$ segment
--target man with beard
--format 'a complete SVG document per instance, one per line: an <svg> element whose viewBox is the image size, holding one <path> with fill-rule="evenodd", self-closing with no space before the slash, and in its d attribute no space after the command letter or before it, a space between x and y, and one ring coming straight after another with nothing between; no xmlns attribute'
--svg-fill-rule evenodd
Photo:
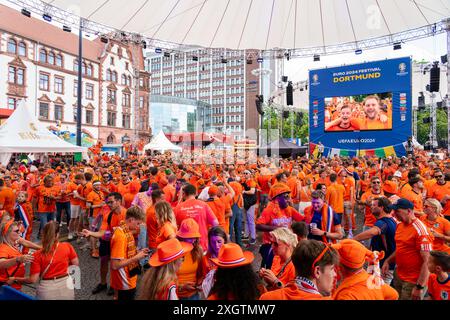
<svg viewBox="0 0 450 320"><path fill-rule="evenodd" d="M363 130L382 130L391 128L391 120L389 121L388 117L381 110L379 97L375 95L370 95L372 96L368 96L364 99L363 108L365 115L365 119L352 119L351 124Z"/></svg>
<svg viewBox="0 0 450 320"><path fill-rule="evenodd" d="M357 127L357 122L354 123L350 120L352 120L352 115L351 117L352 111L350 105L346 104L341 107L341 108L339 113L340 117L326 124L325 130L328 131L350 131L359 130L359 127Z"/></svg>
<svg viewBox="0 0 450 320"><path fill-rule="evenodd" d="M388 207L392 204L387 198L383 197L372 199L371 211L377 220L373 227L355 236L353 239L357 241L371 240L370 248L372 251L385 252L385 258L380 261L380 265L384 264L384 260L394 252L396 247L395 240L396 223L391 214L391 209ZM383 276L384 283L391 284L395 267L395 263L391 263L388 270Z"/></svg>

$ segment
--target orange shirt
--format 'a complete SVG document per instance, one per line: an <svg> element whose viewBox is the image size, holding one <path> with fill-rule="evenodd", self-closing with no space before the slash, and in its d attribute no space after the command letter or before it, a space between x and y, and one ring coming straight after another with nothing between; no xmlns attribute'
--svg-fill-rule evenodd
<svg viewBox="0 0 450 320"><path fill-rule="evenodd" d="M68 268L72 260L78 257L72 245L66 242L62 242L57 245L55 250L54 257L53 255L53 251L45 255L42 252L42 250L37 251L33 254L35 258L31 264L30 275L38 274L44 278L44 279L62 276L68 274ZM49 266L47 271L43 276L42 274L45 270ZM50 265L50 262L53 257L53 260Z"/></svg>
<svg viewBox="0 0 450 320"><path fill-rule="evenodd" d="M264 194L268 194L270 190L270 188L269 183L271 179L271 176L269 175L262 175L257 178L257 181L261 190L261 193Z"/></svg>
<svg viewBox="0 0 450 320"><path fill-rule="evenodd" d="M313 188L316 189L318 184L324 184L328 187L330 184L329 178L328 177L324 179L320 178L313 183Z"/></svg>
<svg viewBox="0 0 450 320"><path fill-rule="evenodd" d="M122 184L124 183L120 182L117 189L119 193L123 196L124 206L125 208L129 208L135 196L139 191L140 187L138 189L136 183L132 182L126 183L128 184Z"/></svg>
<svg viewBox="0 0 450 320"><path fill-rule="evenodd" d="M25 277L25 266L22 262L20 265L16 265L16 264L9 268L5 269L0 269L0 282L5 282L11 277ZM0 246L0 259L10 259L18 257L22 255L21 252L5 243L1 243ZM11 286L19 291L23 285L15 283Z"/></svg>
<svg viewBox="0 0 450 320"><path fill-rule="evenodd" d="M431 251L433 239L429 234L425 225L419 219L415 219L411 224L407 225L403 223L398 224L395 235L396 249L396 257L397 271L398 275L401 280L415 284L418 279L423 260L420 255L420 251Z"/></svg>
<svg viewBox="0 0 450 320"><path fill-rule="evenodd" d="M296 189L298 189L298 179L295 177L290 177L287 182L286 184L287 184L291 191L291 197L293 201L293 203L299 203L300 201L299 196L300 198L300 192Z"/></svg>
<svg viewBox="0 0 450 320"><path fill-rule="evenodd" d="M125 220L126 214L126 209L122 207L121 206L121 210L120 214L112 213L111 212L111 211L103 216L102 223L100 230L109 231L113 233L114 228L118 227L121 221ZM108 218L111 214L113 215L111 219L111 222L109 226L108 224Z"/></svg>
<svg viewBox="0 0 450 320"><path fill-rule="evenodd" d="M426 215L420 217L420 219L425 225L428 229L434 229L437 233L445 235L450 231L450 222L446 219L441 217L437 217L435 221L429 221L426 216ZM432 246L433 250L446 252L450 255L450 246L448 246L444 240L440 238L433 237L434 239Z"/></svg>
<svg viewBox="0 0 450 320"><path fill-rule="evenodd" d="M117 290L128 290L136 288L137 280L137 275L130 277L129 271L130 271L128 266L126 266L117 270L110 269L110 283L111 287ZM124 231L119 227L114 230L114 233L111 239L111 260L121 260L128 259L128 242L127 237Z"/></svg>
<svg viewBox="0 0 450 320"><path fill-rule="evenodd" d="M225 215L230 214L231 214L231 211L232 199L230 194L226 194L228 195L224 195L219 199L221 199L225 206ZM228 234L229 234L229 227L230 217L226 217L225 220L225 227L224 231Z"/></svg>
<svg viewBox="0 0 450 320"><path fill-rule="evenodd" d="M351 177L347 177L342 181L342 178L338 183L344 186L345 193L344 194L344 201L351 201L351 192L353 192L353 196L355 196L355 186L356 184L354 178Z"/></svg>
<svg viewBox="0 0 450 320"><path fill-rule="evenodd" d="M239 182L233 181L229 183L230 185L233 189L235 193L234 197L233 198L232 204L236 204L237 202L237 206L240 208L243 208L243 201L242 192L244 189L242 185Z"/></svg>
<svg viewBox="0 0 450 320"><path fill-rule="evenodd" d="M169 184L163 188L164 196L165 194L165 199L172 207L176 207L176 205L178 204L178 200L179 199L175 198L176 194L176 189L173 185Z"/></svg>
<svg viewBox="0 0 450 320"><path fill-rule="evenodd" d="M446 182L443 186L440 185L436 183L432 185L432 192L427 196L430 197L435 198L441 202L445 195L450 195L450 182ZM448 200L445 205L442 214L445 216L450 216L450 200Z"/></svg>
<svg viewBox="0 0 450 320"><path fill-rule="evenodd" d="M188 253L190 254L185 255L185 258L180 267L177 273L178 279L178 286L188 283L192 283L197 284L197 270L199 266L199 262L197 261L193 262L192 253ZM180 291L178 287L177 293L179 297L189 297L193 295L196 291L185 291L187 290Z"/></svg>
<svg viewBox="0 0 450 320"><path fill-rule="evenodd" d="M403 198L407 199L413 203L414 205L414 211L423 213L423 200L422 195L421 193L417 193L413 190L412 189L408 191L404 191L402 194Z"/></svg>
<svg viewBox="0 0 450 320"><path fill-rule="evenodd" d="M68 185L67 192L70 193L75 192L73 191L78 190L78 185L72 182L71 181ZM69 196L71 205L75 206L79 206L81 202L79 199L75 199L73 196Z"/></svg>
<svg viewBox="0 0 450 320"><path fill-rule="evenodd" d="M117 192L117 186L115 185L110 181L106 184L105 185L102 181L101 187L101 190L105 198L109 193L116 192Z"/></svg>
<svg viewBox="0 0 450 320"><path fill-rule="evenodd" d="M56 188L58 192L58 196L60 196L62 197L55 202L62 203L70 201L69 197L66 195L70 192L68 192L69 182L66 181L65 183L60 183L62 182L56 183L54 187Z"/></svg>
<svg viewBox="0 0 450 320"><path fill-rule="evenodd" d="M55 197L59 194L57 189L53 187L49 187L49 188L42 185L37 188L35 194L38 199L38 205L37 212L41 213L48 212L55 212L56 210L56 201L47 197L51 196Z"/></svg>
<svg viewBox="0 0 450 320"><path fill-rule="evenodd" d="M361 271L354 274L344 279L336 290L333 294L333 300L397 300L399 296L396 290L386 284L382 284L380 288L369 288L368 284L372 280L368 279L371 275L362 269Z"/></svg>
<svg viewBox="0 0 450 320"><path fill-rule="evenodd" d="M225 216L226 206L224 202L220 199L218 198L211 201L206 202L207 204L211 209L216 217L218 221L220 226L225 230L226 226Z"/></svg>
<svg viewBox="0 0 450 320"><path fill-rule="evenodd" d="M317 293L301 290L294 281L289 282L284 288L272 291L267 292L261 295L260 300L329 300L329 298L324 297L317 292Z"/></svg>
<svg viewBox="0 0 450 320"><path fill-rule="evenodd" d="M14 215L14 214L15 195L12 189L7 187L3 187L3 188L0 192L0 202L3 206L3 210L7 211L10 215Z"/></svg>
<svg viewBox="0 0 450 320"><path fill-rule="evenodd" d="M148 240L148 244L149 248L157 248L157 244L156 240L158 235L158 229L155 212L155 206L153 205L147 209L146 216L146 221Z"/></svg>
<svg viewBox="0 0 450 320"><path fill-rule="evenodd" d="M296 274L294 265L293 264L291 260L284 268L284 264L282 266L280 256L276 255L275 255L273 259L273 264L272 262L271 270L283 284L284 285L295 279Z"/></svg>
<svg viewBox="0 0 450 320"><path fill-rule="evenodd" d="M448 277L446 281L444 283L440 283L437 278L436 274L431 273L429 277L428 284L428 294L431 296L432 300L449 300L450 290L450 277Z"/></svg>
<svg viewBox="0 0 450 320"><path fill-rule="evenodd" d="M156 247L161 243L169 239L170 236L176 236L177 229L175 225L174 227L171 222L167 221L163 224L163 225L158 231L158 235L156 239Z"/></svg>
<svg viewBox="0 0 450 320"><path fill-rule="evenodd" d="M86 183L83 187L83 185L79 185L77 191L80 196L86 199L89 193L93 190L92 185L92 183L88 182L90 183ZM80 200L80 205L82 209L86 209L87 208L85 200Z"/></svg>
<svg viewBox="0 0 450 320"><path fill-rule="evenodd" d="M370 205L365 205L365 225L372 228L377 220L373 214L372 214ZM378 194L373 193L371 189L367 191L361 196L361 201L364 202L370 199L374 199L378 197L380 197L384 195L383 191L382 191Z"/></svg>
<svg viewBox="0 0 450 320"><path fill-rule="evenodd" d="M100 192L98 192L94 190L87 195L86 201L90 203L95 206L103 203L105 199L104 198L103 193L99 191ZM101 207L97 207L97 208L92 209L92 217L96 218L98 215L98 214L102 208Z"/></svg>
<svg viewBox="0 0 450 320"><path fill-rule="evenodd" d="M344 211L344 201L345 187L342 185L337 183L333 183L327 188L325 200L328 205L330 205L335 212L338 213L342 214Z"/></svg>
<svg viewBox="0 0 450 320"><path fill-rule="evenodd" d="M388 129L390 128L392 124L388 121L384 123L377 119L373 120L367 118L363 119L356 119L354 117L351 121L352 125L353 125L360 128L360 130L379 130Z"/></svg>

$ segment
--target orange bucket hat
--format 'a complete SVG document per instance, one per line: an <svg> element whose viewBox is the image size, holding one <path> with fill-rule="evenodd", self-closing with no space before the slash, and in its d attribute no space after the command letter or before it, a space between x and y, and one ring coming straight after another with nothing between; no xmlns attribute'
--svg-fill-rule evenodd
<svg viewBox="0 0 450 320"><path fill-rule="evenodd" d="M213 186L210 186L208 190L208 194L211 196L214 196L218 194L219 190L217 186L215 185L211 185Z"/></svg>
<svg viewBox="0 0 450 320"><path fill-rule="evenodd" d="M224 268L234 268L250 264L254 261L254 256L252 252L248 251L244 252L238 244L234 243L227 243L222 246L218 254L218 258L212 258L211 261L219 267Z"/></svg>
<svg viewBox="0 0 450 320"><path fill-rule="evenodd" d="M181 223L179 231L177 232L177 236L181 238L187 239L190 238L200 238L201 236L200 232L199 231L199 226L197 222L194 219L190 218L185 218Z"/></svg>
<svg viewBox="0 0 450 320"><path fill-rule="evenodd" d="M167 264L178 259L182 257L188 253L193 249L193 245L188 243L182 242L175 238L173 238L163 242L158 245L157 250L150 258L149 262L150 266L157 267Z"/></svg>
<svg viewBox="0 0 450 320"><path fill-rule="evenodd" d="M285 193L290 193L291 191L289 187L286 184L282 183L277 183L271 187L270 191L270 195L271 199L273 199L278 196Z"/></svg>
<svg viewBox="0 0 450 320"><path fill-rule="evenodd" d="M331 246L338 251L340 258L340 263L345 266L349 268L356 269L362 268L366 261L371 261L377 258L381 260L384 256L384 252L382 250L376 258L374 253L366 248L360 242L350 239L345 239L340 242Z"/></svg>
<svg viewBox="0 0 450 320"><path fill-rule="evenodd" d="M397 184L393 181L390 181L388 180L384 182L383 187L383 191L386 192L393 194L397 194L398 192L398 188Z"/></svg>

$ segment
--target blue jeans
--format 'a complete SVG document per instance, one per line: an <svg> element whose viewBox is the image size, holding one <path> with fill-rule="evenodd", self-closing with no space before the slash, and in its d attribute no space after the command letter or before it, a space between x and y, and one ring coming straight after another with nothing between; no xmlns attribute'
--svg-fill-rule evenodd
<svg viewBox="0 0 450 320"><path fill-rule="evenodd" d="M233 230L235 233L235 237L234 242L241 246L243 246L241 238L242 218L242 209L237 206L237 204L233 204L231 208L232 210L232 216L230 220L230 240L232 240L233 236Z"/></svg>
<svg viewBox="0 0 450 320"><path fill-rule="evenodd" d="M55 219L55 212L41 212L43 213L39 213L40 224L39 235L40 237L40 233L43 229L46 224L50 221L56 220Z"/></svg>
<svg viewBox="0 0 450 320"><path fill-rule="evenodd" d="M252 205L245 213L246 217L246 228L245 233L252 239L250 240L255 240L256 238L255 213L255 209L256 205Z"/></svg>
<svg viewBox="0 0 450 320"><path fill-rule="evenodd" d="M179 300L200 300L200 296L199 293L197 293L189 297L185 298L179 297Z"/></svg>
<svg viewBox="0 0 450 320"><path fill-rule="evenodd" d="M65 212L66 217L67 225L69 225L71 213L71 208L70 201L66 202L56 202L56 206L57 210L56 215L56 221L57 219L58 223L61 223L62 219L62 210L66 211Z"/></svg>
<svg viewBox="0 0 450 320"><path fill-rule="evenodd" d="M141 224L140 226L140 230L138 238L137 249L140 250L148 247L148 240L147 233L147 229L146 225ZM140 260L140 265L143 266L147 264L149 259L148 257Z"/></svg>

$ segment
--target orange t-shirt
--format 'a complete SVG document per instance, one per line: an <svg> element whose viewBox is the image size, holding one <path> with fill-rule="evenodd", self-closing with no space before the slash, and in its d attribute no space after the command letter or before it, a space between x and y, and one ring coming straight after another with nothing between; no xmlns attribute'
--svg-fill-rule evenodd
<svg viewBox="0 0 450 320"><path fill-rule="evenodd" d="M133 182L130 182L126 184L124 184L120 182L117 189L119 193L123 196L124 206L125 208L129 208L135 196L139 191L139 188L137 188L137 184Z"/></svg>
<svg viewBox="0 0 450 320"><path fill-rule="evenodd" d="M178 203L178 199L176 199L175 197L176 193L176 189L173 185L169 184L163 188L164 196L165 194L165 199L172 207L176 207L176 206ZM175 198L175 201L174 199Z"/></svg>
<svg viewBox="0 0 450 320"><path fill-rule="evenodd" d="M432 251L432 244L433 240L423 222L418 219L415 219L411 224L407 225L403 223L398 224L395 235L396 249L396 260L398 277L403 281L409 282L415 284L419 276L423 260L421 259L420 251Z"/></svg>
<svg viewBox="0 0 450 320"><path fill-rule="evenodd" d="M284 268L284 270L282 270L284 265L281 265L281 260L280 256L276 255L275 255L273 259L273 264L272 262L271 270L283 284L284 285L295 279L296 275L295 268L291 260L289 262Z"/></svg>
<svg viewBox="0 0 450 320"><path fill-rule="evenodd" d="M225 215L226 206L221 199L214 199L214 200L206 202L213 212L216 217L218 221L220 226L225 230L226 226Z"/></svg>
<svg viewBox="0 0 450 320"><path fill-rule="evenodd" d="M14 214L15 195L12 189L7 187L3 187L3 188L0 192L0 202L3 206L3 210L7 211L10 215L14 215Z"/></svg>
<svg viewBox="0 0 450 320"><path fill-rule="evenodd" d="M450 193L450 182L446 182L445 185L440 185L436 183L432 185L431 190L432 188L432 192L427 196L430 197L435 198L441 202L445 195L449 195ZM445 216L450 216L450 200L448 200L445 205L442 214Z"/></svg>
<svg viewBox="0 0 450 320"><path fill-rule="evenodd" d="M169 239L170 236L176 236L177 228L176 226L173 226L171 222L168 221L164 223L158 231L158 235L156 239L156 247L161 243Z"/></svg>
<svg viewBox="0 0 450 320"><path fill-rule="evenodd" d="M426 216L426 215L420 217L420 219L425 225L428 229L434 229L437 233L445 235L450 231L450 222L446 219L441 217L437 217L435 221L429 221ZM432 246L433 250L446 252L450 255L450 247L446 244L445 240L439 238L433 237L434 239Z"/></svg>
<svg viewBox="0 0 450 320"><path fill-rule="evenodd" d="M377 220L371 211L371 207L366 205L365 206L365 225L372 228ZM382 190L379 194L375 194L371 191L373 190L367 190L361 197L361 201L364 202L370 199L370 198L374 199L378 197L384 196L384 194Z"/></svg>
<svg viewBox="0 0 450 320"><path fill-rule="evenodd" d="M225 215L230 214L231 212L232 199L230 194L226 194L228 195L224 195L219 199L221 199L225 206ZM229 234L229 230L230 226L229 225L230 221L230 217L226 217L225 220L225 227L224 231L228 234Z"/></svg>
<svg viewBox="0 0 450 320"><path fill-rule="evenodd" d="M0 282L5 282L11 277L25 277L25 266L22 262L20 265L16 265L16 264L9 268L5 269L0 269ZM0 244L0 259L10 259L22 256L21 252L15 249L4 243ZM12 287L18 290L20 290L22 286L21 284L13 283ZM17 267L17 272L16 270Z"/></svg>
<svg viewBox="0 0 450 320"><path fill-rule="evenodd" d="M68 192L69 182L66 181L65 183L60 183L62 182L56 183L54 187L58 190L58 196L61 196L61 198L57 200L58 203L62 203L70 201L69 197L66 195L70 192Z"/></svg>
<svg viewBox="0 0 450 320"><path fill-rule="evenodd" d="M429 277L428 284L428 294L431 296L432 300L449 300L450 290L450 276L448 276L444 283L440 283L437 278L436 274L431 273Z"/></svg>
<svg viewBox="0 0 450 320"><path fill-rule="evenodd" d="M102 192L97 192L94 190L87 195L86 201L90 203L95 206L103 203L104 201L105 200ZM95 219L98 215L98 214L102 208L100 207L98 207L91 210L92 211L92 215Z"/></svg>
<svg viewBox="0 0 450 320"><path fill-rule="evenodd" d="M190 253L185 255L185 259L182 263L177 273L178 279L178 286L188 283L192 283L197 284L197 270L200 266L198 261L193 262L192 254ZM179 297L189 297L193 295L196 291L185 291L187 290L180 291L178 287L177 293Z"/></svg>
<svg viewBox="0 0 450 320"><path fill-rule="evenodd" d="M121 206L121 210L120 214L111 213L111 211L103 216L102 223L100 230L108 231L113 232L114 228L118 227L121 221L125 220L126 214L126 209L122 207ZM110 225L108 225L108 216L112 214L113 214Z"/></svg>
<svg viewBox="0 0 450 320"><path fill-rule="evenodd" d="M137 275L130 277L129 271L130 271L128 266L126 266L117 270L110 269L110 283L111 287L117 290L128 290L136 288L137 280ZM128 259L128 242L127 237L124 231L119 227L114 230L114 233L111 239L111 260L121 260Z"/></svg>
<svg viewBox="0 0 450 320"><path fill-rule="evenodd" d="M270 190L269 181L270 183L271 177L270 175L262 175L257 178L257 179L259 186L261 189L261 193L264 194L268 194Z"/></svg>
<svg viewBox="0 0 450 320"><path fill-rule="evenodd" d="M355 183L356 185L354 178L348 177L346 177L343 182L341 179L338 183L341 185L343 185L345 190L344 197L343 201L351 201L351 192L353 192L353 197L355 194Z"/></svg>
<svg viewBox="0 0 450 320"><path fill-rule="evenodd" d="M344 200L345 188L342 184L333 183L327 188L326 195L326 203L328 203L336 213L342 214L344 211Z"/></svg>
<svg viewBox="0 0 450 320"><path fill-rule="evenodd" d="M294 280L292 281L283 288L276 290L267 292L261 295L260 300L330 300L330 298L324 297L319 293L315 293L302 290L298 287Z"/></svg>
<svg viewBox="0 0 450 320"><path fill-rule="evenodd" d="M402 197L410 201L414 204L414 211L417 212L423 213L423 203L422 194L418 193L417 193L412 189L408 191L404 191Z"/></svg>
<svg viewBox="0 0 450 320"><path fill-rule="evenodd" d="M158 235L158 229L155 212L155 206L153 205L147 209L146 216L146 221L148 240L148 244L149 248L157 248L157 244L156 240Z"/></svg>
<svg viewBox="0 0 450 320"><path fill-rule="evenodd" d="M287 182L286 184L287 184L291 191L291 198L294 204L295 203L299 203L300 201L299 197L300 197L299 191L298 188L298 179L295 177L290 177Z"/></svg>
<svg viewBox="0 0 450 320"><path fill-rule="evenodd" d="M71 181L68 185L67 190L68 193L71 193L78 189L78 185L72 182ZM69 197L71 205L75 206L79 206L81 202L78 198L76 199L72 196Z"/></svg>
<svg viewBox="0 0 450 320"><path fill-rule="evenodd" d="M56 188L52 187L49 188L42 185L37 188L35 194L38 199L38 205L37 212L41 213L50 212L56 212L56 201L52 199L46 197L51 196L55 197L58 195L58 191Z"/></svg>
<svg viewBox="0 0 450 320"><path fill-rule="evenodd" d="M53 251L45 255L42 252L42 250L37 251L33 254L35 258L31 264L30 275L38 274L45 279L50 278L62 276L68 274L68 268L72 260L78 257L72 245L66 242L62 242L57 245L56 251L53 255ZM42 274L48 266L47 272L43 276ZM53 261L50 263L53 256Z"/></svg>
<svg viewBox="0 0 450 320"><path fill-rule="evenodd" d="M86 183L83 187L83 185L79 185L77 191L80 196L86 199L89 193L93 190L92 185L92 183L88 182L90 183ZM82 209L86 209L87 208L86 201L84 200L80 200L80 205Z"/></svg>
<svg viewBox="0 0 450 320"><path fill-rule="evenodd" d="M242 192L244 189L242 185L239 182L233 181L228 184L234 189L235 194L233 198L232 204L238 204L236 205L240 208L243 208L243 201Z"/></svg>

